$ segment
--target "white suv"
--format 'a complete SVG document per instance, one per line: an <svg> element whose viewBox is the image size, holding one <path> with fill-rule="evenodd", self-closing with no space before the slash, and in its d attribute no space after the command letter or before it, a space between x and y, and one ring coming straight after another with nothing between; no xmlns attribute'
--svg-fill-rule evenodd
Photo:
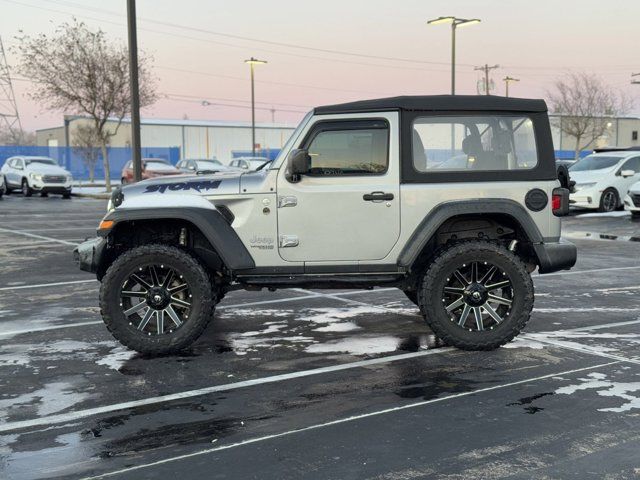
<svg viewBox="0 0 640 480"><path fill-rule="evenodd" d="M71 173L62 167L52 158L36 156L17 156L8 158L0 170L4 178L7 194L14 190L21 190L24 195L28 197L37 192L46 197L49 193L60 194L65 198L70 198L73 179Z"/></svg>
<svg viewBox="0 0 640 480"><path fill-rule="evenodd" d="M640 180L640 151L611 151L592 154L583 158L569 168L571 180L576 182L575 187L570 196L570 205L577 208L596 209L601 212L610 212L616 210L622 205L622 201L631 185Z"/></svg>

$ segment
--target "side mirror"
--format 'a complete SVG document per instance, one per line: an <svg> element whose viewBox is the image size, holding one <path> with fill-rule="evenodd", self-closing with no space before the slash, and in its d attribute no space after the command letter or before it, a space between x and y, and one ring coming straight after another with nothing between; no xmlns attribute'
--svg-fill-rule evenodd
<svg viewBox="0 0 640 480"><path fill-rule="evenodd" d="M296 182L300 180L300 176L309 172L311 158L307 150L300 149L296 149L291 151L288 157L287 162L286 178L291 182Z"/></svg>
<svg viewBox="0 0 640 480"><path fill-rule="evenodd" d="M196 170L196 167L192 165L191 165L187 167L189 168L187 169L192 170Z"/></svg>
<svg viewBox="0 0 640 480"><path fill-rule="evenodd" d="M622 170L620 173L623 178L626 178L634 176L636 172L633 170Z"/></svg>

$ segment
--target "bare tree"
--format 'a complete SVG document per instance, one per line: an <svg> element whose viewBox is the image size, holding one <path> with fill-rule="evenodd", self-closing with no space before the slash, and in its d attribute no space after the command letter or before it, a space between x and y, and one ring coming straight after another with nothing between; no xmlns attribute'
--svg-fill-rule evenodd
<svg viewBox="0 0 640 480"><path fill-rule="evenodd" d="M74 153L78 154L89 171L89 180L92 184L95 179L95 168L99 159L99 150L102 146L102 138L95 128L93 124L88 124L76 126L72 142Z"/></svg>
<svg viewBox="0 0 640 480"><path fill-rule="evenodd" d="M0 126L0 145L9 145L14 146L14 145L27 146L36 145L36 137L35 132L20 131L12 130L8 128Z"/></svg>
<svg viewBox="0 0 640 480"><path fill-rule="evenodd" d="M605 134L610 124L612 117L627 113L632 106L632 102L623 92L615 90L603 82L598 76L584 72L568 74L554 82L553 89L547 92L547 96L550 101L552 112L562 115L562 120L556 122L563 133L575 139L575 158L578 159L580 151L588 147Z"/></svg>
<svg viewBox="0 0 640 480"><path fill-rule="evenodd" d="M75 19L69 23L62 23L52 35L41 34L32 37L25 35L17 37L18 45L16 50L20 57L18 72L34 81L30 95L34 100L44 103L48 109L90 116L102 152L107 192L111 190L109 162L107 148L110 138L116 134L125 116L130 113L130 100L128 54L126 46L108 41L103 30L92 31L83 23ZM139 58L140 102L141 108L153 104L157 98L154 82L149 71L150 57L143 54Z"/></svg>

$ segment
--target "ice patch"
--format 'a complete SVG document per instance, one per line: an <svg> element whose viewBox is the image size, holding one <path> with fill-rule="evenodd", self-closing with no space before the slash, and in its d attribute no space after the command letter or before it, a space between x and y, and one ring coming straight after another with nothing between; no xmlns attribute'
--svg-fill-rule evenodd
<svg viewBox="0 0 640 480"><path fill-rule="evenodd" d="M312 331L321 332L344 332L356 330L363 328L352 322L341 322L330 324L315 329Z"/></svg>
<svg viewBox="0 0 640 480"><path fill-rule="evenodd" d="M136 352L128 349L122 346L117 346L110 351L110 353L102 357L94 363L99 365L103 365L114 370L119 371L122 366L136 355Z"/></svg>
<svg viewBox="0 0 640 480"><path fill-rule="evenodd" d="M357 355L377 354L396 351L401 339L393 336L370 336L364 335L362 336L319 343L307 346L304 350L310 353L347 353Z"/></svg>
<svg viewBox="0 0 640 480"><path fill-rule="evenodd" d="M580 391L595 389L598 396L618 398L624 401L619 407L599 408L598 411L620 413L636 409L640 409L640 397L632 395L630 393L640 391L640 382L614 382L607 379L607 375L600 373L594 372L587 375L587 378L579 378L579 383L559 388L554 392L558 394L570 395Z"/></svg>
<svg viewBox="0 0 640 480"><path fill-rule="evenodd" d="M368 314L379 314L384 312L384 308L373 306L366 306L362 306L327 308L321 308L307 309L307 311L316 313L304 316L297 317L297 320L323 324L329 323L333 323L337 320L342 320Z"/></svg>

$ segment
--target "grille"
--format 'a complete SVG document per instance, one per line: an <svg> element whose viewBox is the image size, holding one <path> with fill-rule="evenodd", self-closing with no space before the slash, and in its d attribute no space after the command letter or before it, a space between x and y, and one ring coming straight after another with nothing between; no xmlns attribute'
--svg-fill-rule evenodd
<svg viewBox="0 0 640 480"><path fill-rule="evenodd" d="M633 202L636 207L640 207L640 194L631 194L631 198Z"/></svg>
<svg viewBox="0 0 640 480"><path fill-rule="evenodd" d="M42 180L46 183L50 183L59 184L64 183L66 182L66 178L65 176L61 176L45 175Z"/></svg>

